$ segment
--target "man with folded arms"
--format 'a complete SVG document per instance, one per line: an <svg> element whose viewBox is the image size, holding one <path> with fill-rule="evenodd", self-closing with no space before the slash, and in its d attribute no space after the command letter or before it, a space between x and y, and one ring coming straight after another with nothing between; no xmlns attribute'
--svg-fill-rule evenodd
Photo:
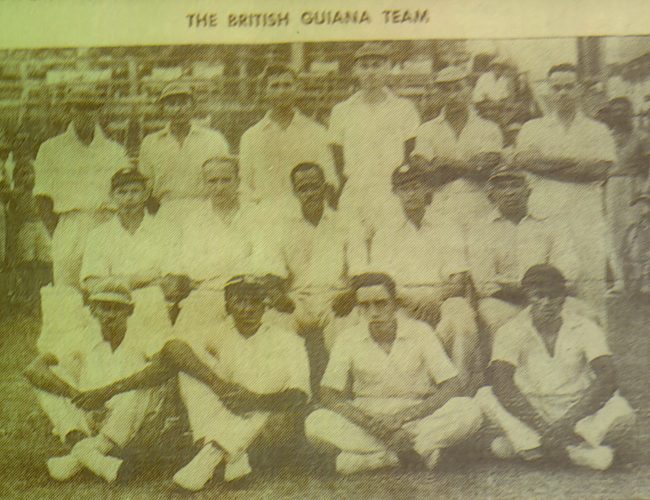
<svg viewBox="0 0 650 500"><path fill-rule="evenodd" d="M85 410L75 406L75 399L84 391L92 390L135 373L147 364L147 354L138 338L138 333L127 327L127 322L134 309L129 290L118 282L109 279L96 284L89 297L90 311L95 320L80 336L69 336L66 343L41 353L25 371L25 376L36 389L39 402L53 424L53 432L72 447L68 455L50 458L46 464L51 477L60 481L68 480L85 468L109 482L114 482L123 461L109 453L124 447L134 438L159 399L154 390L146 388L116 393L102 401L106 406L99 405Z"/></svg>
<svg viewBox="0 0 650 500"><path fill-rule="evenodd" d="M429 326L398 313L395 284L388 275L377 273L367 273L355 277L353 286L357 303L366 322L341 333L335 344L321 386L321 402L325 407L310 414L305 423L306 435L314 444L339 451L336 460L337 471L343 474L399 465L400 460L408 462L416 455L432 470L438 462L441 449L450 447L478 431L482 420L479 409L470 398L462 397L462 385L458 379L456 370Z"/></svg>
<svg viewBox="0 0 650 500"><path fill-rule="evenodd" d="M302 340L294 334L262 320L268 296L265 288L256 277L237 276L226 282L225 293L226 310L229 316L225 322L213 324L193 334L191 338L180 338L169 340L146 368L131 376L107 386L81 395L75 400L80 404L95 407L117 394L158 385L178 374L182 397L188 412L191 431L196 442L202 443L202 448L189 463L175 474L173 482L185 489L198 492L213 476L216 468L224 459L226 464L224 480L228 482L243 478L251 472L247 451L269 422L272 415L300 412L310 395L308 360Z"/></svg>
<svg viewBox="0 0 650 500"><path fill-rule="evenodd" d="M532 266L525 274L521 283L530 305L497 332L492 354L491 372L492 386L480 389L475 398L486 416L503 431L504 436L496 438L491 445L494 454L502 458L519 456L526 460L535 460L545 456L555 459L568 458L573 464L603 471L613 463L614 451L608 444L634 423L634 411L618 392L613 357L607 345L604 331L585 317L573 313L564 306L567 295L565 277L555 268L546 264Z"/></svg>

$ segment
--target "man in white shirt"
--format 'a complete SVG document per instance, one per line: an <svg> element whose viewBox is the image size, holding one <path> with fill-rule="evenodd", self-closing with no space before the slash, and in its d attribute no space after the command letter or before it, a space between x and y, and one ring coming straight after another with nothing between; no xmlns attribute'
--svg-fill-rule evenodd
<svg viewBox="0 0 650 500"><path fill-rule="evenodd" d="M34 164L35 172L35 184L33 193L37 200L42 219L48 229L53 228L52 246L53 280L55 284L79 287L79 276L86 239L89 232L110 217L108 194L110 190L110 179L115 172L129 164L123 147L107 138L98 123L98 115L103 102L95 92L83 89L74 89L68 94L67 103L72 120L66 132L48 140L41 144Z"/></svg>
<svg viewBox="0 0 650 500"><path fill-rule="evenodd" d="M184 82L172 82L163 89L159 101L164 115L169 121L166 127L143 138L140 150L139 168L150 181L154 204L159 204L160 210L159 216L168 220L172 224L180 226L183 220L205 197L201 168L206 160L215 156L229 154L229 146L224 136L219 132L199 125L192 120L195 113L195 103L191 87Z"/></svg>
<svg viewBox="0 0 650 500"><path fill-rule="evenodd" d="M303 341L295 335L263 320L268 297L267 291L256 276L235 276L225 286L225 302L229 317L228 321L206 326L190 338L181 337L168 341L145 369L131 376L105 387L83 394L76 399L83 404L94 406L117 394L145 387L155 387L178 373L182 397L187 409L191 428L195 441L203 443L202 448L189 463L175 474L174 481L178 486L191 491L199 491L213 476L216 468L223 461L227 462L223 479L228 482L243 478L251 472L248 456L248 449L255 439L267 426L272 415L301 412L310 395L308 362Z"/></svg>
<svg viewBox="0 0 650 500"><path fill-rule="evenodd" d="M564 305L567 294L565 279L556 268L542 263L531 267L523 277L521 285L526 293L529 306L499 330L495 340L491 363L492 387L481 388L475 398L486 416L504 432L505 436L497 438L492 442L492 451L501 458L519 456L527 460L535 460L545 456L554 459L568 458L573 464L603 471L612 464L614 453L610 443L634 423L635 415L627 401L618 393L612 354L607 345L604 331L583 316L572 314Z"/></svg>
<svg viewBox="0 0 650 500"><path fill-rule="evenodd" d="M574 238L580 266L577 284L578 295L584 298L595 308L601 319L602 324L606 324L606 305L605 301L606 285L607 229L603 207L603 183L616 158L616 150L613 138L606 126L585 116L579 107L579 86L575 67L569 64L562 64L550 68L548 75L548 85L553 108L551 113L543 117L526 122L518 135L514 160L518 166L529 171L533 190L530 202L532 212L541 215L554 215L566 222Z"/></svg>
<svg viewBox="0 0 650 500"><path fill-rule="evenodd" d="M297 77L294 71L286 66L277 64L266 68L263 80L264 96L269 108L264 118L250 128L242 135L240 145L240 167L244 190L256 202L282 203L293 195L290 180L290 172L296 165L306 162L318 163L323 169L329 189L332 193L337 191L340 184L329 145L328 137L326 128L303 114L296 107L298 87Z"/></svg>
<svg viewBox="0 0 650 500"><path fill-rule="evenodd" d="M105 398L106 405L86 410L75 406L75 399L84 391L93 390L136 372L147 364L148 348L157 350L160 346L149 345L145 350L137 334L127 322L134 308L129 291L117 282L105 280L96 286L89 297L90 311L94 319L80 335L67 337L67 344L43 351L25 371L25 376L37 390L39 402L53 424L53 432L72 447L69 454L48 459L47 467L51 477L59 481L69 480L84 468L109 482L115 481L123 460L109 454L126 446L137 434L145 419L160 399L153 390L144 388Z"/></svg>
<svg viewBox="0 0 650 500"><path fill-rule="evenodd" d="M457 377L457 372L430 327L398 313L395 284L386 274L367 273L356 277L354 287L357 303L366 321L343 333L336 341L321 387L321 400L325 408L314 411L305 421L305 434L314 444L337 450L336 467L338 472L344 474L398 465L414 453L432 470L437 465L441 450L468 438L479 429L482 421L480 412L472 399L461 397L462 386Z"/></svg>
<svg viewBox="0 0 650 500"><path fill-rule="evenodd" d="M433 210L437 213L454 218L467 232L475 221L486 213L490 208L484 189L485 182L490 173L498 164L502 156L503 140L501 131L497 125L480 117L471 109L470 96L470 88L467 82L467 74L463 69L451 66L441 70L436 79L436 85L442 94L444 109L438 117L421 125L417 130L413 159L416 165L430 170L434 174L437 187L433 195Z"/></svg>
<svg viewBox="0 0 650 500"><path fill-rule="evenodd" d="M364 213L374 213L391 194L390 177L394 169L403 163L412 149L416 129L421 121L415 105L407 99L396 96L385 84L391 68L388 46L377 42L368 42L355 53L354 74L359 80L360 90L346 100L333 107L329 123L330 138L338 171L342 173L345 183L340 201L341 206Z"/></svg>
<svg viewBox="0 0 650 500"><path fill-rule="evenodd" d="M392 177L393 191L399 202L398 212L378 229L371 242L369 264L370 268L388 273L397 283L397 301L412 318L427 322L433 327L459 373L460 380L466 385L474 372L479 347L476 315L469 302L469 268L465 256L465 245L461 229L455 223L446 221L439 214L430 212L431 194L427 174L418 168L407 164L395 170Z"/></svg>
<svg viewBox="0 0 650 500"><path fill-rule="evenodd" d="M490 63L487 71L480 76L476 84L472 93L472 102L476 104L487 102L492 105L501 103L513 95L514 90L512 75L508 73L511 68L510 63L505 57L495 57Z"/></svg>
<svg viewBox="0 0 650 500"><path fill-rule="evenodd" d="M525 296L519 285L526 270L536 264L550 264L561 270L573 287L579 272L579 264L570 233L561 220L551 217L541 217L530 211L528 205L531 190L525 173L519 170L504 168L494 173L488 181L488 195L494 207L469 236L467 246L472 276L478 296L478 309L480 317L490 333L490 346L496 330L521 311L525 302ZM583 314L590 314L587 305L573 297L567 297L567 307L575 308Z"/></svg>

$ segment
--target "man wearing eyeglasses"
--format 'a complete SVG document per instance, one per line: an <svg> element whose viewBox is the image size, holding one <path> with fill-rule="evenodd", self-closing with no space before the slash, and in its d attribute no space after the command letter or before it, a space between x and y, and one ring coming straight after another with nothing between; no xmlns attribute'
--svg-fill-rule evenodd
<svg viewBox="0 0 650 500"><path fill-rule="evenodd" d="M613 357L607 344L604 331L585 317L573 313L565 307L567 292L565 278L555 267L542 263L528 269L520 283L527 296L528 306L497 332L490 366L492 386L480 389L475 398L486 416L502 430L504 435L492 441L492 451L499 458L521 458L527 461L534 461L545 457L555 461L567 458L576 465L603 471L612 465L614 454L611 444L635 421L634 411L618 392Z"/></svg>
<svg viewBox="0 0 650 500"><path fill-rule="evenodd" d="M581 268L577 284L578 296L590 302L598 312L601 322L605 323L606 244L607 228L603 210L603 183L616 159L616 148L611 134L605 125L587 117L580 109L578 80L575 65L561 64L552 67L548 73L548 84L550 92L551 113L541 118L529 121L522 128L517 139L515 161L518 165L531 173L531 183L533 190L530 201L532 211L541 215L554 215L565 220L575 238L576 248Z"/></svg>
<svg viewBox="0 0 650 500"><path fill-rule="evenodd" d="M450 216L466 230L472 222L490 210L490 204L484 192L483 186L492 169L498 165L503 147L503 138L499 126L478 116L471 108L471 90L467 82L467 73L459 67L449 67L441 70L436 79L436 85L445 104L441 115L421 125L417 130L415 148L413 154L416 164L431 171L435 175L437 188L434 192L432 205L435 211L443 215Z"/></svg>

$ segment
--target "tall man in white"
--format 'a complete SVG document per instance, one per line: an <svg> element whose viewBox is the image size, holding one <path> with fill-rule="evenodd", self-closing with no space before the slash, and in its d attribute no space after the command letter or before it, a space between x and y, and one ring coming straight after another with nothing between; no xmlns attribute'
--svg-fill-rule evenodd
<svg viewBox="0 0 650 500"><path fill-rule="evenodd" d="M546 264L539 264L526 271L521 283L530 305L497 332L492 355L491 373L492 387L481 388L475 398L488 418L504 432L505 436L496 438L492 444L492 451L501 458L520 456L526 460L535 460L545 456L553 458L568 457L574 464L603 471L611 465L614 457L613 449L604 443L611 442L634 423L634 411L618 392L612 355L607 345L604 331L585 317L572 313L564 306L567 293L564 277L557 269Z"/></svg>
<svg viewBox="0 0 650 500"><path fill-rule="evenodd" d="M240 166L243 190L245 194L249 194L255 202L282 202L293 195L290 179L290 172L298 163L313 162L322 166L330 193L336 192L340 184L329 145L326 128L303 114L296 107L298 88L297 74L287 66L276 64L266 68L263 80L264 96L269 108L264 118L250 128L242 135L240 145Z"/></svg>
<svg viewBox="0 0 650 500"><path fill-rule="evenodd" d="M358 306L367 321L342 334L336 341L321 387L321 400L325 408L314 411L305 422L305 434L314 444L339 451L336 460L337 471L346 474L385 467L394 467L415 452L430 470L437 466L441 449L450 447L479 430L482 420L479 409L470 398L462 397L462 385L458 379L457 372L430 327L398 313L395 284L388 275L368 273L355 277L354 289Z"/></svg>
<svg viewBox="0 0 650 500"><path fill-rule="evenodd" d="M345 101L333 107L329 124L330 138L338 171L342 173L345 184L340 202L342 207L365 214L374 214L390 196L390 177L393 170L402 163L412 150L415 131L420 123L419 115L413 103L407 99L396 96L386 85L391 66L389 49L386 45L375 42L365 43L356 53L353 71L359 82L360 90Z"/></svg>
<svg viewBox="0 0 650 500"><path fill-rule="evenodd" d="M142 141L139 160L139 168L151 183L153 202L160 207L160 216L175 224L180 224L183 220L205 197L201 168L206 160L215 156L229 154L229 146L223 135L219 132L199 125L192 121L195 114L195 99L190 85L183 82L172 82L163 89L159 99L163 114L170 121L163 129L146 136Z"/></svg>
<svg viewBox="0 0 650 500"><path fill-rule="evenodd" d="M474 311L469 302L469 269L465 256L465 244L461 229L456 224L445 221L441 215L430 210L431 190L428 184L429 175L418 168L407 164L395 170L392 176L393 191L401 206L396 208L397 212L380 227L371 241L369 265L371 269L386 272L397 282L397 301L411 317L428 323L435 328L438 336L454 363L463 383L468 383L474 369L475 355L478 350L478 329Z"/></svg>
<svg viewBox="0 0 650 500"><path fill-rule="evenodd" d="M212 324L191 339L181 338L168 341L147 367L131 376L104 387L80 395L76 400L81 404L95 406L120 393L159 385L178 373L181 384L181 394L187 409L191 428L195 441L203 443L202 448L189 463L175 474L174 482L182 488L193 491L201 490L213 476L217 466L225 460L225 481L234 481L251 473L247 450L255 439L270 422L271 415L295 411L300 415L310 395L308 360L302 340L293 333L263 321L268 292L255 276L236 276L225 285L225 302L229 317L226 322Z"/></svg>
<svg viewBox="0 0 650 500"><path fill-rule="evenodd" d="M87 236L89 232L110 217L108 194L112 175L129 164L123 147L107 138L98 123L98 117L103 101L95 91L81 88L71 90L66 100L72 119L65 133L50 139L41 144L34 164L35 172L35 184L33 192L37 199L40 213L46 227L53 232L52 244L53 278L54 284L79 287L79 275Z"/></svg>
<svg viewBox="0 0 650 500"><path fill-rule="evenodd" d="M569 64L561 64L551 68L547 74L552 108L551 114L526 122L518 134L514 162L531 173L531 183L533 190L530 202L532 211L540 215L556 215L567 223L574 238L580 266L577 282L577 295L593 305L604 324L606 320L606 309L605 296L606 288L607 228L603 207L603 183L616 159L616 150L613 138L606 126L587 117L580 109L578 80L575 67Z"/></svg>
<svg viewBox="0 0 650 500"><path fill-rule="evenodd" d="M416 132L416 140L413 155L415 164L434 173L438 187L434 192L432 207L435 212L453 219L467 230L471 224L491 209L484 190L485 182L492 170L500 162L503 145L503 138L499 127L496 123L480 118L471 107L471 92L467 79L467 74L463 69L451 66L441 70L436 79L436 86L440 92L444 105L441 115L421 125Z"/></svg>

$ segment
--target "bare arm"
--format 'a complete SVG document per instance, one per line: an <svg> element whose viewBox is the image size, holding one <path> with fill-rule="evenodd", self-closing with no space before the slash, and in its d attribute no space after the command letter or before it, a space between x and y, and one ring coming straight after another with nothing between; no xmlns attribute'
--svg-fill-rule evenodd
<svg viewBox="0 0 650 500"><path fill-rule="evenodd" d="M37 195L35 198L39 215L48 232L52 235L57 225L58 221L58 217L55 213L53 207L53 202L51 198L47 196Z"/></svg>
<svg viewBox="0 0 650 500"><path fill-rule="evenodd" d="M332 144L330 145L335 168L338 175L341 180L341 189L346 179L345 174L345 167L343 146L336 144Z"/></svg>
<svg viewBox="0 0 650 500"><path fill-rule="evenodd" d="M605 179L608 171L612 167L612 162L599 160L575 160L571 158L555 158L546 156L536 151L521 151L515 157L515 163L521 167L534 173L556 179L561 181L580 182L591 182Z"/></svg>
<svg viewBox="0 0 650 500"><path fill-rule="evenodd" d="M23 374L26 379L36 388L52 394L68 398L73 398L79 394L78 390L57 376L51 371L50 367L59 364L55 356L46 354L38 357L24 370Z"/></svg>
<svg viewBox="0 0 650 500"><path fill-rule="evenodd" d="M549 427L546 423L515 385L514 380L515 367L507 362L501 361L493 361L489 369L489 375L491 379L494 394L508 412L526 424L542 433Z"/></svg>

